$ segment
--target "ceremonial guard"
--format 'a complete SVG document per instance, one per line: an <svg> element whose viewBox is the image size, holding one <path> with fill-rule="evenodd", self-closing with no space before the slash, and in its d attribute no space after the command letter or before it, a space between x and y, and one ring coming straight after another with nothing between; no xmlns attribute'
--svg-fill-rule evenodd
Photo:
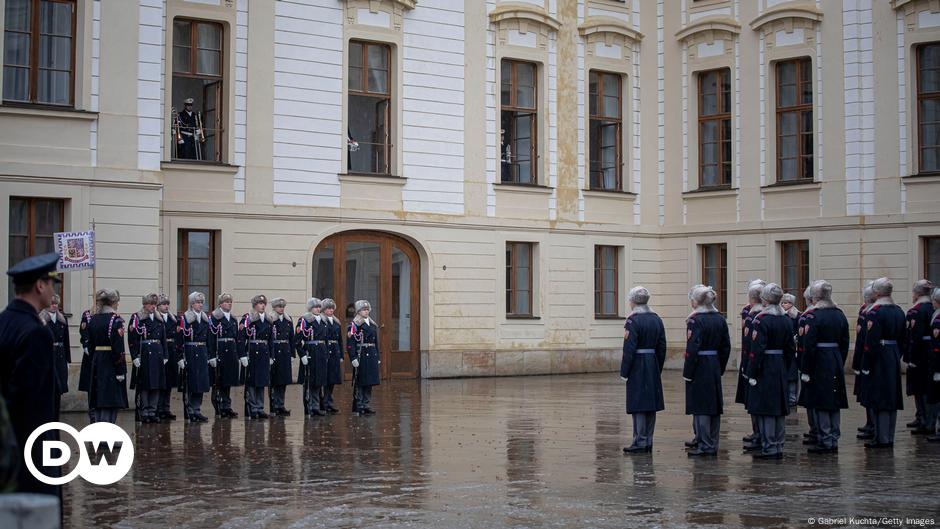
<svg viewBox="0 0 940 529"><path fill-rule="evenodd" d="M626 318L623 348L623 354L620 372L621 379L626 382L626 410L633 418L633 440L631 445L622 449L626 453L651 452L657 412L665 409L661 377L666 355L666 342L664 326L659 316L648 307L650 295L646 288L639 286L631 289L628 299L631 307L631 314Z"/></svg>
<svg viewBox="0 0 940 529"><path fill-rule="evenodd" d="M56 293L52 299L52 303L47 309L43 309L39 314L40 318L52 332L53 336L54 357L57 379L57 410L62 394L68 393L68 366L71 360L68 322L64 314L59 310L60 298Z"/></svg>
<svg viewBox="0 0 940 529"><path fill-rule="evenodd" d="M178 113L176 126L178 130L177 158L194 160L201 159L199 149L201 148L199 140L199 118L197 114L193 109L194 98L188 98L184 100L183 111Z"/></svg>
<svg viewBox="0 0 940 529"><path fill-rule="evenodd" d="M688 453L688 457L717 455L720 429L720 419L723 412L723 397L721 379L730 357L731 345L726 319L715 309L716 293L711 287L700 286L691 293L692 312L687 319L687 342L682 376L685 381L685 414L692 415L697 444Z"/></svg>
<svg viewBox="0 0 940 529"><path fill-rule="evenodd" d="M296 347L301 360L297 381L303 388L303 398L305 415L312 416L320 416L325 415L322 391L326 382L328 365L328 355L325 341L327 329L321 318L321 300L313 296L306 303L306 312L298 321L295 335Z"/></svg>
<svg viewBox="0 0 940 529"><path fill-rule="evenodd" d="M798 371L799 362L798 359L800 352L798 347L794 349L794 356L791 360L787 378L788 386L788 405L792 408L796 407L798 402L800 373ZM794 338L795 340L798 333L799 325L799 321L801 314L798 308L795 306L796 298L793 294L785 293L781 302L781 306L786 314L790 319L792 326Z"/></svg>
<svg viewBox="0 0 940 529"><path fill-rule="evenodd" d="M735 402L747 406L749 389L747 372L748 364L753 356L750 351L751 338L752 332L751 326L753 318L763 310L764 305L761 299L761 291L767 283L759 278L750 282L748 288L749 303L742 310L741 359L739 365L739 373L736 390ZM757 417L752 414L750 416L752 428L752 432L743 438L745 448L753 449L759 447L759 426Z"/></svg>
<svg viewBox="0 0 940 529"><path fill-rule="evenodd" d="M183 392L185 401L184 410L186 420L193 422L207 422L208 418L200 412L204 393L210 391L208 368L208 350L207 343L210 337L209 324L209 318L203 310L205 302L205 296L199 292L193 292L188 296L189 308L180 320L180 331L183 355L177 363L181 372L180 391Z"/></svg>
<svg viewBox="0 0 940 529"><path fill-rule="evenodd" d="M165 324L163 318L157 318L155 314L159 296L154 293L143 296L141 310L131 316L128 328L128 344L133 364L130 384L130 388L135 390L136 419L144 423L158 423L157 411L161 391L166 389L165 365L168 361L166 353Z"/></svg>
<svg viewBox="0 0 940 529"><path fill-rule="evenodd" d="M907 330L904 310L896 305L891 297L893 290L893 283L887 278L880 278L873 283L872 288L877 299L866 314L866 326L865 345L861 360L861 373L866 376L862 405L873 410L875 430L873 440L866 443L865 448L893 448L896 427L897 411L903 409L900 362L907 346Z"/></svg>
<svg viewBox="0 0 940 529"><path fill-rule="evenodd" d="M812 287L813 311L806 321L803 330L804 338L800 369L806 405L814 411L818 430L817 445L808 449L809 453L820 454L838 451L838 441L841 435L840 422L840 410L848 408L844 369L850 343L848 322L843 312L831 299L832 285L826 281L816 281Z"/></svg>
<svg viewBox="0 0 940 529"><path fill-rule="evenodd" d="M787 384L788 364L793 357L795 348L792 331L792 323L779 304L783 294L782 290L776 283L769 283L762 290L761 297L765 305L764 309L752 319L750 350L747 373L749 385L747 411L759 419L760 452L755 454L755 458L768 459L782 459L785 433L785 418L789 411Z"/></svg>
<svg viewBox="0 0 940 529"><path fill-rule="evenodd" d="M863 406L863 397L864 387L868 377L861 373L861 362L864 350L865 338L867 331L866 317L868 311L876 300L872 287L871 281L862 289L862 296L863 302L858 311L855 342L852 360L852 368L855 378L853 392L856 402ZM866 423L862 426L857 428L858 433L856 438L866 440L874 438L874 417L872 409L866 408Z"/></svg>
<svg viewBox="0 0 940 529"><path fill-rule="evenodd" d="M88 338L87 327L94 312L93 310L85 310L81 316L79 326L79 336L83 354L81 361L78 386L78 391L86 393L86 402L89 396L91 376L91 357L88 347ZM94 413L94 409L88 405L88 414L90 423L97 422Z"/></svg>
<svg viewBox="0 0 940 529"><path fill-rule="evenodd" d="M58 258L56 252L27 258L6 271L13 283L14 298L0 315L0 394L5 402L17 447L9 449L5 444L1 460L13 459L11 466L18 471L13 491L60 495L60 486L43 483L36 479L27 468L24 456L26 442L31 433L42 424L59 421L57 378L52 334L39 318L38 312L50 306L55 292L55 283L61 281L55 271ZM50 477L60 477L60 466L43 466L43 445L45 440L54 441L58 439L57 430L53 429L44 433L33 443L30 456L39 471Z"/></svg>
<svg viewBox="0 0 940 529"><path fill-rule="evenodd" d="M270 385L271 365L273 361L270 356L272 335L273 320L266 312L267 298L262 295L257 295L251 299L252 310L244 315L238 329L242 332L245 346L244 355L240 358L245 382L246 418L257 419L265 419L270 416L264 412L264 389Z"/></svg>
<svg viewBox="0 0 940 529"><path fill-rule="evenodd" d="M347 350L353 369L353 381L354 391L352 409L355 414L373 414L376 412L370 406L373 387L380 384L380 363L378 337L378 324L370 318L371 304L365 300L357 300L355 304L356 315L350 324L347 333Z"/></svg>
<svg viewBox="0 0 940 529"><path fill-rule="evenodd" d="M286 386L293 384L292 371L292 359L294 355L294 330L292 320L289 315L285 314L286 300L282 298L276 298L271 301L271 306L274 311L272 331L271 366L271 384L269 390L270 411L274 416L290 416L290 411L285 406Z"/></svg>
<svg viewBox="0 0 940 529"><path fill-rule="evenodd" d="M807 308L799 317L797 323L796 350L797 370L799 370L799 366L805 351L805 332L807 328L807 322L812 316L814 309L812 301L812 284L804 290L803 295ZM819 431L817 419L815 412L811 405L807 400L807 393L801 390L798 397L798 404L806 409L807 421L809 428L808 432L803 432L803 444L813 447L818 446L819 442Z"/></svg>
<svg viewBox="0 0 940 529"><path fill-rule="evenodd" d="M157 305L157 318L164 324L166 347L166 361L164 365L165 388L161 390L157 410L157 418L161 420L176 420L176 415L171 412L171 399L173 388L179 387L179 370L178 363L180 359L180 350L181 344L179 319L169 311L169 297L160 294Z"/></svg>
<svg viewBox="0 0 940 529"><path fill-rule="evenodd" d="M96 293L97 311L88 324L88 348L92 359L89 398L89 406L93 408L96 421L116 423L118 409L124 409L128 407L126 380L127 371L124 340L125 329L123 320L116 312L121 297L116 290L102 289Z"/></svg>
<svg viewBox="0 0 940 529"><path fill-rule="evenodd" d="M210 332L208 348L209 355L210 381L212 388L212 403L217 417L237 418L238 414L232 409L231 388L239 385L240 357L240 351L243 346L240 339L243 335L238 330L238 318L231 314L233 299L229 293L223 293L217 297L218 307L211 313L210 324Z"/></svg>
<svg viewBox="0 0 940 529"><path fill-rule="evenodd" d="M328 413L335 414L340 412L334 403L333 396L334 387L343 383L342 367L343 359L343 350L342 343L343 331L340 321L334 314L336 307L335 301L327 297L321 303L323 315L327 330L326 337L328 355L327 372L327 379L323 399L324 408Z"/></svg>
<svg viewBox="0 0 940 529"><path fill-rule="evenodd" d="M940 288L935 288L931 294L932 305L934 309L931 320L930 330L931 344L929 359L931 378L927 399L935 423L926 425L934 433L926 438L930 442L940 442Z"/></svg>
<svg viewBox="0 0 940 529"><path fill-rule="evenodd" d="M907 365L906 376L906 395L914 397L915 407L915 420L907 424L913 434L928 435L933 433L932 428L927 427L934 419L928 415L927 396L932 380L932 374L929 367L930 337L930 324L934 310L930 297L934 285L927 279L920 279L914 283L912 291L913 306L908 309L906 316L908 331L908 343L904 361Z"/></svg>

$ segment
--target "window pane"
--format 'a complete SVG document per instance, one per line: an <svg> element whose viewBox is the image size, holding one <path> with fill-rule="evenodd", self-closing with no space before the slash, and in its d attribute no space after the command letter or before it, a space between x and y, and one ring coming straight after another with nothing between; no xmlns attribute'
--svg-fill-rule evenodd
<svg viewBox="0 0 940 529"><path fill-rule="evenodd" d="M37 100L43 103L62 105L68 104L70 100L70 82L71 80L70 71L39 70L38 74L37 89L38 87Z"/></svg>
<svg viewBox="0 0 940 529"><path fill-rule="evenodd" d="M780 150L778 156L782 158L792 158L797 156L797 136L784 136L780 138L779 146Z"/></svg>
<svg viewBox="0 0 940 529"><path fill-rule="evenodd" d="M199 49L197 52L197 73L209 75L221 75L221 54L219 51Z"/></svg>
<svg viewBox="0 0 940 529"><path fill-rule="evenodd" d="M370 68L368 71L368 91L374 93L389 94L388 83L388 72L384 70Z"/></svg>
<svg viewBox="0 0 940 529"><path fill-rule="evenodd" d="M706 165L702 167L702 186L714 186L719 185L718 178L718 167L715 165Z"/></svg>
<svg viewBox="0 0 940 529"><path fill-rule="evenodd" d="M603 314L609 315L613 315L617 313L617 303L616 296L614 292L604 292L602 297L603 299L602 306Z"/></svg>
<svg viewBox="0 0 940 529"><path fill-rule="evenodd" d="M188 73L192 71L191 56L191 48L185 47L173 46L173 71L176 72Z"/></svg>
<svg viewBox="0 0 940 529"><path fill-rule="evenodd" d="M509 61L503 60L501 64L501 105L511 105L512 79L512 63Z"/></svg>
<svg viewBox="0 0 940 529"><path fill-rule="evenodd" d="M515 312L517 314L531 314L531 310L529 300L529 290L517 290L515 293L515 299L516 303Z"/></svg>
<svg viewBox="0 0 940 529"><path fill-rule="evenodd" d="M535 65L528 63L516 63L516 79L517 83L516 90L516 106L526 108L534 108L536 99L535 88L535 76L536 72Z"/></svg>
<svg viewBox="0 0 940 529"><path fill-rule="evenodd" d="M612 118L619 119L621 114L621 101L619 97L605 96L604 99L604 116Z"/></svg>
<svg viewBox="0 0 940 529"><path fill-rule="evenodd" d="M604 116L614 118L620 118L621 114L621 86L620 77L612 74L606 74L604 77Z"/></svg>
<svg viewBox="0 0 940 529"><path fill-rule="evenodd" d="M921 150L921 170L926 171L935 171L940 170L940 166L938 154L938 150L934 148L926 148Z"/></svg>
<svg viewBox="0 0 940 529"><path fill-rule="evenodd" d="M918 51L920 61L919 65L920 69L919 76L919 90L922 92L929 92L940 91L940 59L940 45L936 44L921 46Z"/></svg>
<svg viewBox="0 0 940 529"><path fill-rule="evenodd" d="M800 61L801 75L801 97L800 104L811 104L813 100L812 83L812 62L808 59L804 59Z"/></svg>
<svg viewBox="0 0 940 529"><path fill-rule="evenodd" d="M61 201L55 200L35 200L35 216L34 223L36 235L41 235L50 236L56 232L62 231L62 214L63 205Z"/></svg>
<svg viewBox="0 0 940 529"><path fill-rule="evenodd" d="M210 254L210 232L188 232L188 257L191 259L209 258Z"/></svg>
<svg viewBox="0 0 940 529"><path fill-rule="evenodd" d="M28 68L21 68L5 67L3 79L3 99L11 101L28 101L29 95L29 88L28 84L29 72Z"/></svg>
<svg viewBox="0 0 940 529"><path fill-rule="evenodd" d="M718 126L718 122L713 120L703 121L700 128L700 141L704 143L716 143L719 139Z"/></svg>
<svg viewBox="0 0 940 529"><path fill-rule="evenodd" d="M796 70L796 65L790 61L785 63L778 63L777 68L778 97L777 106L780 107L792 106L797 103Z"/></svg>
<svg viewBox="0 0 940 529"><path fill-rule="evenodd" d="M8 66L29 66L29 57L30 35L22 33L15 33L7 31L5 34L4 45L4 64Z"/></svg>
<svg viewBox="0 0 940 529"><path fill-rule="evenodd" d="M39 64L40 68L47 68L65 70L71 69L71 37L42 36L40 39Z"/></svg>
<svg viewBox="0 0 940 529"><path fill-rule="evenodd" d="M204 23L197 24L197 47L207 49L219 51L221 50L221 26L216 24Z"/></svg>
<svg viewBox="0 0 940 529"><path fill-rule="evenodd" d="M797 120L798 114L793 112L779 114L780 124L780 134L785 135L795 135L797 132Z"/></svg>
<svg viewBox="0 0 940 529"><path fill-rule="evenodd" d="M208 285L209 281L209 263L208 259L196 259L190 258L188 262L189 266L189 281L190 285Z"/></svg>
<svg viewBox="0 0 940 529"><path fill-rule="evenodd" d="M779 180L787 181L797 179L797 159L780 159L780 171L781 173L778 177Z"/></svg>
<svg viewBox="0 0 940 529"><path fill-rule="evenodd" d="M178 20L174 22L174 45L189 47L192 45L192 24L188 21L182 21Z"/></svg>
<svg viewBox="0 0 940 529"><path fill-rule="evenodd" d="M590 74L589 83L589 115L597 115L598 101L597 103L598 93L598 74L592 71Z"/></svg>
<svg viewBox="0 0 940 529"><path fill-rule="evenodd" d="M387 153L388 133L386 119L389 101L385 98L350 95L349 100L349 109L348 132L351 138L359 144L358 150L349 152L349 169L358 172L387 173Z"/></svg>
<svg viewBox="0 0 940 529"><path fill-rule="evenodd" d="M30 26L29 22L30 18L31 0L6 0L5 4L4 23L5 30L25 31L29 31Z"/></svg>
<svg viewBox="0 0 940 529"><path fill-rule="evenodd" d="M723 70L721 73L721 104L720 112L725 113L730 112L731 105L730 102L730 74L729 70Z"/></svg>
<svg viewBox="0 0 940 529"><path fill-rule="evenodd" d="M10 235L23 236L28 235L28 201L23 199L10 198L10 213L9 217Z"/></svg>

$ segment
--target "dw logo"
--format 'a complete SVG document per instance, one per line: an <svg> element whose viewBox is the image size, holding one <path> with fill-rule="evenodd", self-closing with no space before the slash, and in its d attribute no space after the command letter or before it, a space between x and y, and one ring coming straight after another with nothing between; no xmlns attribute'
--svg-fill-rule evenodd
<svg viewBox="0 0 940 529"><path fill-rule="evenodd" d="M25 461L28 469L37 480L49 485L60 485L70 482L78 475L90 483L104 485L115 483L124 477L130 469L134 458L134 448L130 438L124 430L115 424L104 422L93 423L78 431L70 425L59 422L49 422L34 430L28 438L24 448ZM31 456L33 445L39 435L54 428L67 433L74 439L79 448L79 462L68 474L60 477L49 477L38 470ZM43 467L62 467L71 459L71 450L65 442L60 440L44 440L41 449Z"/></svg>

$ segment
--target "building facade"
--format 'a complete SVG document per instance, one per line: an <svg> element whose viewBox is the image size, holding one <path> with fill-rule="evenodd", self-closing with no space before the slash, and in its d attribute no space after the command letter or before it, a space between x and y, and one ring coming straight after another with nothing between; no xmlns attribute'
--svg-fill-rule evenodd
<svg viewBox="0 0 940 529"><path fill-rule="evenodd" d="M647 285L667 326L672 362L682 358L688 287L699 282L714 285L734 330L748 280L761 276L799 294L810 279L830 279L837 302L853 312L864 280L886 275L895 279L900 303L917 277L940 277L940 8L935 0L625 0L0 0L5 31L0 114L0 231L10 235L0 251L4 263L50 248L53 231L96 229L97 285L118 288L127 314L147 291L167 292L179 311L191 290L232 293L239 313L255 293L284 297L296 317L309 296L335 297L341 310L360 297L372 300L382 332L385 377L539 374L612 370L619 364L626 293L633 284ZM74 271L63 284L64 310L73 322L92 302L92 275Z"/></svg>

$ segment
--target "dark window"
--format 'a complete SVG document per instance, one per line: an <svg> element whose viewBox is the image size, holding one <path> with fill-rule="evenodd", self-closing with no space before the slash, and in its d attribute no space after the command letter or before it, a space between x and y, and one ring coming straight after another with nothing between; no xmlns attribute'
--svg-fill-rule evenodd
<svg viewBox="0 0 940 529"><path fill-rule="evenodd" d="M65 201L58 199L19 197L10 197L9 229L9 262L11 266L27 257L55 251L54 233L64 231L64 219ZM14 297L13 283L9 280L9 299ZM60 282L56 287L56 291L61 297L64 293Z"/></svg>
<svg viewBox="0 0 940 529"><path fill-rule="evenodd" d="M782 288L785 293L793 294L796 299L796 305L801 311L806 309L804 294L805 289L809 284L809 245L807 240L780 242L781 252Z"/></svg>
<svg viewBox="0 0 940 529"><path fill-rule="evenodd" d="M74 101L75 47L75 0L6 0L4 14L4 50L3 101L62 106L72 106Z"/></svg>
<svg viewBox="0 0 940 529"><path fill-rule="evenodd" d="M347 170L359 173L390 174L391 146L391 72L390 68L391 49L388 45L359 41L349 41L348 91L348 128L347 135L348 155Z"/></svg>
<svg viewBox="0 0 940 529"><path fill-rule="evenodd" d="M777 62L776 67L777 168L777 181L784 182L813 179L814 156L813 143L813 109L812 62L807 58Z"/></svg>
<svg viewBox="0 0 940 529"><path fill-rule="evenodd" d="M622 179L622 78L619 74L591 71L589 77L589 105L590 109L589 156L590 188L602 190L621 190Z"/></svg>
<svg viewBox="0 0 940 529"><path fill-rule="evenodd" d="M698 74L699 98L698 102L699 118L699 188L730 186L732 173L730 74L729 68L704 72Z"/></svg>
<svg viewBox="0 0 940 529"><path fill-rule="evenodd" d="M702 284L710 286L715 290L717 297L716 308L723 314L727 313L727 244L708 244L701 246L702 274Z"/></svg>
<svg viewBox="0 0 940 529"><path fill-rule="evenodd" d="M175 159L221 162L224 142L223 109L223 27L219 23L179 19L175 19L173 26L172 68L173 72L171 120L175 145L174 154ZM186 102L189 98L193 100L192 107L187 107Z"/></svg>
<svg viewBox="0 0 940 529"><path fill-rule="evenodd" d="M924 276L928 279L935 285L940 285L940 236L924 237Z"/></svg>
<svg viewBox="0 0 940 529"><path fill-rule="evenodd" d="M180 230L179 237L177 274L179 307L184 311L188 306L188 297L190 293L198 291L205 295L208 309L215 302L216 296L215 267L215 232L202 230Z"/></svg>
<svg viewBox="0 0 940 529"><path fill-rule="evenodd" d="M538 105L537 88L537 65L533 63L508 60L503 60L501 64L501 120L500 143L501 181L509 183L537 184L537 110Z"/></svg>
<svg viewBox="0 0 940 529"><path fill-rule="evenodd" d="M595 246L595 260L594 264L595 276L594 296L595 302L595 317L618 317L618 284L619 280L618 267L618 254L619 248L614 246Z"/></svg>
<svg viewBox="0 0 940 529"><path fill-rule="evenodd" d="M521 242L506 242L506 310L507 316L517 316L532 317L532 307L533 243Z"/></svg>
<svg viewBox="0 0 940 529"><path fill-rule="evenodd" d="M917 101L918 131L918 171L922 173L940 172L940 43L931 43L917 47Z"/></svg>

